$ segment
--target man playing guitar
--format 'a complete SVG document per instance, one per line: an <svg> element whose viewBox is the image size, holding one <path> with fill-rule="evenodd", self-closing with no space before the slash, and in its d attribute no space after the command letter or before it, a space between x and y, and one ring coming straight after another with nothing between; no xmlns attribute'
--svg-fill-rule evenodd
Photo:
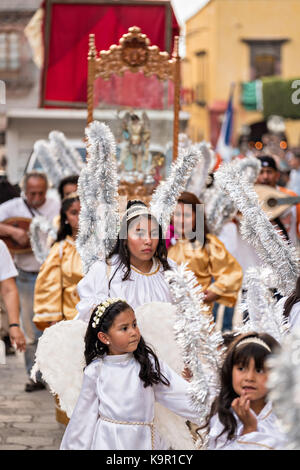
<svg viewBox="0 0 300 470"><path fill-rule="evenodd" d="M297 246L298 239L300 238L299 226L300 220L300 204L292 205L285 211L278 218L274 220L279 226L294 246ZM283 187L277 186L277 182L279 178L279 173L275 159L272 157L267 155L258 157L261 162L262 167L256 183L269 186L276 189L285 194L296 197L297 194Z"/></svg>

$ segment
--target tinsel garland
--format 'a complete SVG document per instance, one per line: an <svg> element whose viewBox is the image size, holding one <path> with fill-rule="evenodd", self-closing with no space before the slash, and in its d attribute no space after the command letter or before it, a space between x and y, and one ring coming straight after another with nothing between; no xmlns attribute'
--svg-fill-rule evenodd
<svg viewBox="0 0 300 470"><path fill-rule="evenodd" d="M186 264L182 264L175 269L171 270L165 272L165 278L168 284L173 301L176 306L176 320L174 326L174 335L182 353L183 361L192 373L192 379L190 383L189 391L193 405L197 411L200 419L204 422L208 415L212 401L219 391L219 371L221 366L224 353L223 340L221 333L216 331L212 316L207 314L208 307L203 303L204 295L202 291L202 287L198 284L194 273L187 269ZM206 441L201 445L205 446Z"/></svg>
<svg viewBox="0 0 300 470"><path fill-rule="evenodd" d="M261 258L263 265L268 266L272 269L278 280L277 286L278 292L284 296L289 295L293 289L299 272L297 251L290 244L283 239L271 223L265 213L260 206L257 195L254 190L253 186L249 181L247 176L230 164L222 164L215 174L216 183L224 190L234 203L237 209L242 213L241 228L241 234L244 239L255 248L257 255Z"/></svg>
<svg viewBox="0 0 300 470"><path fill-rule="evenodd" d="M41 216L35 216L32 220L29 230L30 241L33 252L38 262L43 263L49 254L50 248L47 242L47 238L49 237L55 241L57 234L57 230L45 217Z"/></svg>
<svg viewBox="0 0 300 470"><path fill-rule="evenodd" d="M109 128L104 124L94 120L86 130L88 157L87 163L80 173L78 184L78 193L80 198L81 206L79 218L79 230L76 242L77 249L81 257L84 273L87 273L91 265L98 259L104 259L106 255L110 252L116 240L120 224L118 208L118 179L116 162L115 158L116 150L114 138Z"/></svg>
<svg viewBox="0 0 300 470"><path fill-rule="evenodd" d="M218 191L216 187L212 186L205 191L203 196L203 200L205 208L205 212L207 225L209 232L218 235L220 232L224 224L234 216L236 212L235 207L233 203L223 191Z"/></svg>
<svg viewBox="0 0 300 470"><path fill-rule="evenodd" d="M207 225L210 232L218 236L224 224L234 216L236 212L236 208L234 202L222 188L219 185L215 184L204 192L203 199L205 206L205 210ZM241 159L237 159L233 160L228 164L241 174L245 174L249 182L251 183L255 181L259 173L261 166L260 160L252 156Z"/></svg>
<svg viewBox="0 0 300 470"><path fill-rule="evenodd" d="M201 195L204 190L208 175L212 165L213 157L213 152L209 145L210 144L199 146L202 144L195 144L196 148L200 148L202 153L202 157L194 169L186 185L186 191L190 192L194 194L199 198L201 198Z"/></svg>
<svg viewBox="0 0 300 470"><path fill-rule="evenodd" d="M171 216L175 209L179 195L185 190L186 183L193 169L200 160L205 144L202 144L199 149L193 146L183 151L179 146L179 154L175 162L172 163L169 176L163 183L161 182L154 192L151 199L150 206L151 213L155 216L159 223L162 227L164 236L166 235L170 222Z"/></svg>
<svg viewBox="0 0 300 470"><path fill-rule="evenodd" d="M74 174L78 176L84 165L80 155L75 148L73 148L67 140L62 132L56 131L51 131L49 134L49 140L37 140L34 145L33 149L35 155L53 186L57 188L60 182L63 178Z"/></svg>
<svg viewBox="0 0 300 470"><path fill-rule="evenodd" d="M288 319L283 314L283 309L274 297L272 289L277 283L276 277L271 269L259 266L248 268L245 275L244 287L246 291L246 298L240 303L241 310L247 313L248 317L242 326L239 326L234 329L236 333L245 333L255 331L259 333L268 333L280 343L289 331Z"/></svg>
<svg viewBox="0 0 300 470"><path fill-rule="evenodd" d="M61 165L56 165L55 163L50 145L46 140L39 140L34 143L33 151L37 159L41 165L48 178L51 182L54 187L58 187L60 180L65 176L64 171L61 170Z"/></svg>
<svg viewBox="0 0 300 470"><path fill-rule="evenodd" d="M286 450L300 450L300 329L294 328L289 335L285 337L282 343L282 349L268 360L268 365L270 368L267 385L269 390L269 397L272 403L275 413L283 427L283 431L286 433L288 442Z"/></svg>
<svg viewBox="0 0 300 470"><path fill-rule="evenodd" d="M82 168L83 168L84 164L78 151L74 148L70 144L63 133L58 131L50 131L49 136L50 147L53 153L55 160L63 163L64 167L64 173L68 175L79 175Z"/></svg>

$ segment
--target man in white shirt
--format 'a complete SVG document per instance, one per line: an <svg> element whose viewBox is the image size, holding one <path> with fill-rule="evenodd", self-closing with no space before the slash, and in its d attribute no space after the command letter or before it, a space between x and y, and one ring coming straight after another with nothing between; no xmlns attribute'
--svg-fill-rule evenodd
<svg viewBox="0 0 300 470"><path fill-rule="evenodd" d="M18 275L15 265L9 251L4 242L0 239L0 257L1 261L0 266L0 292L5 305L8 317L9 336L11 343L16 345L17 349L24 352L26 348L26 343L24 335L20 328L19 317L19 298L18 291L15 279Z"/></svg>
<svg viewBox="0 0 300 470"><path fill-rule="evenodd" d="M24 197L14 198L0 205L0 237L10 237L22 246L26 246L29 240L29 234L24 230L5 223L5 220L12 217L22 217L31 219L36 215L42 215L52 222L54 217L58 215L60 209L60 205L59 201L47 197L48 182L45 174L38 172L32 172L25 175L23 185ZM22 323L27 339L27 345L25 353L25 363L28 376L30 377L30 372L34 362L37 342L42 332L38 330L32 320L33 316L33 302L35 282L41 265L36 259L32 251L31 253L16 254L14 260L19 273L17 280L17 284L20 297ZM43 382L37 376L37 384L30 379L24 389L29 392L43 388L44 386Z"/></svg>

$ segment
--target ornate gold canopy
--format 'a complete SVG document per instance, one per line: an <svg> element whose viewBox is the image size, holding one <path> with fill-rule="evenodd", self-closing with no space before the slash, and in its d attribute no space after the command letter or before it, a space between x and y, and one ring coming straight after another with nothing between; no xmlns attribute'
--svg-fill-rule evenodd
<svg viewBox="0 0 300 470"><path fill-rule="evenodd" d="M151 45L149 38L141 32L139 27L134 26L129 28L128 32L121 37L119 41L119 45L111 45L109 50L101 50L98 54L95 44L95 34L90 34L89 39L87 101L88 111L87 123L93 122L94 94L94 82L98 77L107 80L113 75L123 76L127 70L134 73L141 72L146 76L150 76L154 75L160 80L170 80L174 82L174 110L173 133L173 159L177 158L178 145L179 123L180 97L180 59L178 50L179 40L178 36L175 37L173 54L171 58L168 52L161 52L158 46Z"/></svg>

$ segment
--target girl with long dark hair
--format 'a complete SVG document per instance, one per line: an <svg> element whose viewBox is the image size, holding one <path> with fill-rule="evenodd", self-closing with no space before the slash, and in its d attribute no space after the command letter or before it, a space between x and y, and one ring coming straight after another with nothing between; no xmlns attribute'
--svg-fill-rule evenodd
<svg viewBox="0 0 300 470"><path fill-rule="evenodd" d="M161 449L166 447L154 427L154 405L156 401L180 416L194 420L197 417L188 394L188 383L165 364L159 360L154 352L144 341L139 331L133 309L126 301L118 298L110 298L95 307L90 318L85 337L85 359L86 363L81 391L61 444L61 450L140 450Z"/></svg>
<svg viewBox="0 0 300 470"><path fill-rule="evenodd" d="M178 264L184 262L188 264L188 268L193 271L203 289L207 305L212 309L215 301L229 307L234 307L242 282L242 270L239 264L236 260L228 251L220 240L214 235L209 232L206 223L203 205L200 201L193 193L184 192L179 196L177 206L175 210L173 218L174 228L177 240L175 244L169 248L168 256Z"/></svg>
<svg viewBox="0 0 300 470"><path fill-rule="evenodd" d="M78 290L80 301L76 307L79 313L76 318L88 321L93 307L105 298L122 296L135 308L146 303L157 301L166 302L172 302L168 287L163 275L164 271L172 268L176 265L167 258L167 251L161 227L145 204L141 201L135 200L128 202L126 211L123 217L118 237L115 246L105 261L98 261L93 264L88 273L78 284Z"/></svg>
<svg viewBox="0 0 300 470"><path fill-rule="evenodd" d="M268 377L267 358L279 349L279 344L270 334L253 332L241 335L229 346L221 371L219 395L214 400L207 422L209 430L209 439L208 450L255 450L282 449L285 444L285 437L278 424L277 418L272 409L272 404L268 399L267 381Z"/></svg>
<svg viewBox="0 0 300 470"><path fill-rule="evenodd" d="M57 322L64 320L70 320L74 318L77 313L75 307L79 299L76 289L77 283L83 278L82 265L81 260L75 244L78 228L78 221L80 209L80 202L77 193L71 193L63 199L60 214L60 224L58 229L57 238L53 245L46 259L41 267L36 281L34 295L34 315L33 320L38 328L43 330ZM57 421L63 424L67 424L68 420L66 414L61 411L56 401L56 417Z"/></svg>
<svg viewBox="0 0 300 470"><path fill-rule="evenodd" d="M78 228L78 220L80 209L80 202L77 193L72 193L63 200L60 212L60 223L57 235L57 238L39 272L35 286L34 301L34 316L33 321L42 329L46 326L63 319L71 320L76 314L75 306L79 299L76 289L77 283L83 278L81 261L75 245Z"/></svg>

